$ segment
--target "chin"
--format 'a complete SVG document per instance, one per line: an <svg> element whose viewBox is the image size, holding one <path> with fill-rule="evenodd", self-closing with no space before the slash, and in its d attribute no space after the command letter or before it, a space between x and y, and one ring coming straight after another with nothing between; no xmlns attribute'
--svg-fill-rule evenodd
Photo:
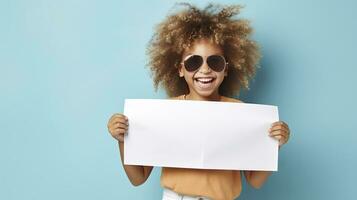
<svg viewBox="0 0 357 200"><path fill-rule="evenodd" d="M204 91L200 90L196 90L196 93L202 97L209 97L213 95L214 94L214 90L210 90Z"/></svg>
<svg viewBox="0 0 357 200"><path fill-rule="evenodd" d="M208 98L212 96L213 95L215 95L218 90L219 86L222 81L218 80L220 79L215 79L212 86L208 88L204 89L204 88L199 87L199 85L194 82L193 83L191 86L191 87L195 92L198 95L204 98Z"/></svg>

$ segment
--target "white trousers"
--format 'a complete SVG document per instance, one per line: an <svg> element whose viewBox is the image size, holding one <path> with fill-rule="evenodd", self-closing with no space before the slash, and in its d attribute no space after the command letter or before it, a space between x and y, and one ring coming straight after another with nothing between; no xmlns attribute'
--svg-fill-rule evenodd
<svg viewBox="0 0 357 200"><path fill-rule="evenodd" d="M182 195L175 192L170 189L166 188L164 188L163 192L163 196L162 200L210 200L209 198L201 196L192 196Z"/></svg>

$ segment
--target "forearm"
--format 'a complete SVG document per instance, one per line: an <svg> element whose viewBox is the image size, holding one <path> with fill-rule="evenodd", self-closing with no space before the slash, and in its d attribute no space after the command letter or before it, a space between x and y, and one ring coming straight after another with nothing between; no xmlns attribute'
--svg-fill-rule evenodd
<svg viewBox="0 0 357 200"><path fill-rule="evenodd" d="M249 183L251 185L255 188L260 188L265 182L271 174L273 172L269 171L244 171L244 172L246 179Z"/></svg>
<svg viewBox="0 0 357 200"><path fill-rule="evenodd" d="M152 168L142 166L132 165L125 165L124 162L124 142L120 142L118 141L119 148L121 160L123 167L130 181L133 185L137 186L145 182L148 177L150 173Z"/></svg>

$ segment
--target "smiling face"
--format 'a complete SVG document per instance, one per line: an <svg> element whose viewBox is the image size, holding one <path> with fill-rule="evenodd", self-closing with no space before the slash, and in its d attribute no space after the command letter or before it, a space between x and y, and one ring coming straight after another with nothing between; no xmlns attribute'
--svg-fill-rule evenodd
<svg viewBox="0 0 357 200"><path fill-rule="evenodd" d="M204 61L200 68L192 72L186 70L182 63L179 69L179 76L184 77L188 85L189 89L189 95L186 97L191 97L188 99L207 100L212 100L219 99L220 96L218 92L219 87L222 82L227 74L227 64L222 71L218 72L211 69L208 65L206 61L207 57L214 55L219 55L223 56L223 51L220 46L214 43L207 39L199 39L194 42L190 48L185 50L182 57L182 62L186 58L191 55L198 55L202 56Z"/></svg>

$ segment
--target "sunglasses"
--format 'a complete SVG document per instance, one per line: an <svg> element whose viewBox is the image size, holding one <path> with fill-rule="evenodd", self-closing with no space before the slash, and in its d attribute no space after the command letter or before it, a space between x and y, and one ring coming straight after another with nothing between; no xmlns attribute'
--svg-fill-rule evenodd
<svg viewBox="0 0 357 200"><path fill-rule="evenodd" d="M184 61L180 64L184 64L183 65L187 71L192 72L197 70L202 66L204 62L204 58L202 56L198 55L190 55L186 57L185 57ZM221 72L225 67L228 63L223 56L219 55L211 55L206 58L206 62L210 69L217 72Z"/></svg>

